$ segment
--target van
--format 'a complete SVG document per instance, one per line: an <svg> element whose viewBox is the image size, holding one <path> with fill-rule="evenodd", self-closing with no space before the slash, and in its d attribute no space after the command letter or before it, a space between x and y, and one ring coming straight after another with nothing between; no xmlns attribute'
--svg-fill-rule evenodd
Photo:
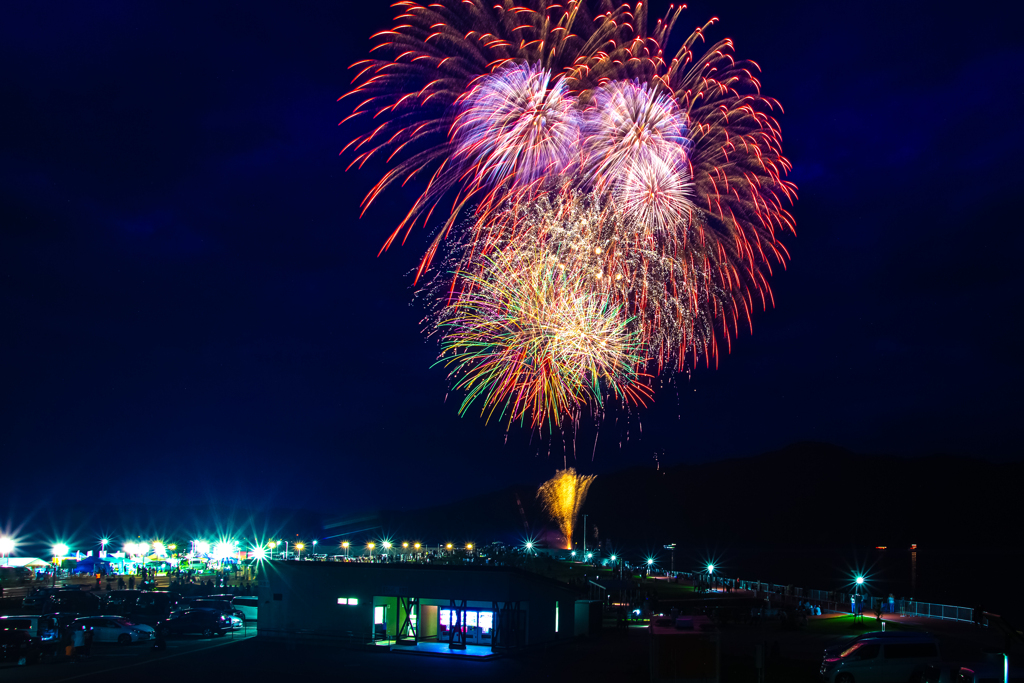
<svg viewBox="0 0 1024 683"><path fill-rule="evenodd" d="M31 637L39 641L52 641L57 639L58 633L56 624L53 618L37 615L20 615L16 616L0 616L0 630L18 630L26 632Z"/></svg>
<svg viewBox="0 0 1024 683"><path fill-rule="evenodd" d="M824 683L888 683L892 681L907 681L918 675L928 667L940 663L938 641L927 634L912 638L887 639L873 638L858 640L836 657L827 657L823 662L820 670Z"/></svg>
<svg viewBox="0 0 1024 683"><path fill-rule="evenodd" d="M245 621L257 621L259 599L255 596L236 596L230 601L233 608L242 612Z"/></svg>

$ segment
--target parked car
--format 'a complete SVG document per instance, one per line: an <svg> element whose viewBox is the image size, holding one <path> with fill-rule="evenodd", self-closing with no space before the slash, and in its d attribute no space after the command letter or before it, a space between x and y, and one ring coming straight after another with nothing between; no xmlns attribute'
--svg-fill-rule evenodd
<svg viewBox="0 0 1024 683"><path fill-rule="evenodd" d="M146 591L140 593L127 613L130 619L137 623L142 623L154 626L159 622L165 620L176 610L180 598L179 594L160 591Z"/></svg>
<svg viewBox="0 0 1024 683"><path fill-rule="evenodd" d="M886 683L890 681L905 681L920 678L929 667L940 663L938 641L925 633L913 638L870 638L857 641L836 657L828 657L823 661L820 672L824 683Z"/></svg>
<svg viewBox="0 0 1024 683"><path fill-rule="evenodd" d="M22 601L22 606L26 608L41 608L50 595L54 594L65 589L56 587L39 587L32 590Z"/></svg>
<svg viewBox="0 0 1024 683"><path fill-rule="evenodd" d="M1005 663L1001 661L989 661L961 667L953 679L953 683L987 683L991 681L1003 682L1004 678L1011 683L1021 683L1024 679L1024 670L1021 666L1010 663L1005 672L1004 669Z"/></svg>
<svg viewBox="0 0 1024 683"><path fill-rule="evenodd" d="M126 645L136 642L143 642L151 640L155 634L155 630L147 625L134 623L125 618L118 615L102 615L80 618L71 623L70 627L71 631L87 628L92 629L94 642L115 642L122 645Z"/></svg>
<svg viewBox="0 0 1024 683"><path fill-rule="evenodd" d="M214 599L205 597L192 600L191 605L191 609L206 609L218 611L226 613L244 620L245 616L241 610L233 606L231 602L232 598L224 599Z"/></svg>
<svg viewBox="0 0 1024 683"><path fill-rule="evenodd" d="M175 614L157 625L157 632L160 636L191 634L200 634L206 637L217 635L222 635L233 628L231 616L214 610L198 609L192 609Z"/></svg>
<svg viewBox="0 0 1024 683"><path fill-rule="evenodd" d="M75 612L85 615L101 615L103 605L100 597L92 593L68 590L55 592L47 598L43 606L43 612Z"/></svg>
<svg viewBox="0 0 1024 683"><path fill-rule="evenodd" d="M259 600L256 596L236 596L231 600L231 604L234 609L242 612L245 621L257 621Z"/></svg>
<svg viewBox="0 0 1024 683"><path fill-rule="evenodd" d="M887 639L916 638L922 635L928 635L917 631L909 631L891 630L889 631L873 631L864 633L856 637L850 641L846 641L840 644L827 647L824 651L824 658L838 657L842 652L850 647L855 643L867 639Z"/></svg>
<svg viewBox="0 0 1024 683"><path fill-rule="evenodd" d="M39 641L52 641L57 639L58 633L56 622L50 616L34 615L19 615L15 616L0 616L0 630L16 629L27 633L30 637Z"/></svg>
<svg viewBox="0 0 1024 683"><path fill-rule="evenodd" d="M87 616L74 612L60 612L56 613L49 613L43 616L53 619L58 633L58 640L67 631L73 621L83 616Z"/></svg>
<svg viewBox="0 0 1024 683"><path fill-rule="evenodd" d="M109 591L104 598L103 611L109 614L119 614L125 616L129 613L142 591L133 589L134 590L117 590Z"/></svg>
<svg viewBox="0 0 1024 683"><path fill-rule="evenodd" d="M41 655L41 646L25 631L17 629L0 630L0 661L11 662L21 665L38 662Z"/></svg>

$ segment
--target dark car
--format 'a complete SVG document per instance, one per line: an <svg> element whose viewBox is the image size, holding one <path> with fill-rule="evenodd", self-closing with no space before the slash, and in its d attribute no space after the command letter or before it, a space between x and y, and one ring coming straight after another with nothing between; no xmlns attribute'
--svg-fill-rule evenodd
<svg viewBox="0 0 1024 683"><path fill-rule="evenodd" d="M200 634L207 637L215 635L222 635L232 628L230 616L217 611L201 609L194 609L180 612L157 624L156 629L158 636L165 636L175 634Z"/></svg>
<svg viewBox="0 0 1024 683"><path fill-rule="evenodd" d="M24 631L16 629L5 629L0 631L0 661L11 662L21 665L38 662L41 654L41 648L37 641Z"/></svg>
<svg viewBox="0 0 1024 683"><path fill-rule="evenodd" d="M191 609L205 609L219 611L239 618L244 621L244 613L232 604L230 598L226 600L222 599L204 598L199 598L191 601Z"/></svg>
<svg viewBox="0 0 1024 683"><path fill-rule="evenodd" d="M177 611L178 602L180 598L176 593L149 591L139 593L135 599L134 603L128 611L128 615L133 621L154 626L159 622L163 621L170 617L173 612Z"/></svg>
<svg viewBox="0 0 1024 683"><path fill-rule="evenodd" d="M93 615L102 613L102 600L95 594L78 591L59 591L47 597L42 612L75 612L81 615Z"/></svg>
<svg viewBox="0 0 1024 683"><path fill-rule="evenodd" d="M103 611L110 614L128 615L142 591L134 590L117 590L109 591L104 598Z"/></svg>

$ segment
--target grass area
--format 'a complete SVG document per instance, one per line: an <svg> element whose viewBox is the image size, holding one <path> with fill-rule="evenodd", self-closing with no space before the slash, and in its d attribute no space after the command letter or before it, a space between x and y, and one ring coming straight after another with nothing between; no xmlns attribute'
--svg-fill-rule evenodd
<svg viewBox="0 0 1024 683"><path fill-rule="evenodd" d="M806 631L822 635L859 635L866 632L883 630L873 613L869 617L866 613L865 617L859 618L849 615L836 616L823 619L813 619L809 621ZM905 626L896 622L886 621L885 630L916 630L911 627Z"/></svg>

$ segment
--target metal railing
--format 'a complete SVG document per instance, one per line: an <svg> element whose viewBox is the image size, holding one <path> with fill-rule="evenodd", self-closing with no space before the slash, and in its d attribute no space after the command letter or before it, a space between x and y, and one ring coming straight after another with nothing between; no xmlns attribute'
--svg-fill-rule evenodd
<svg viewBox="0 0 1024 683"><path fill-rule="evenodd" d="M849 594L840 592L790 587L762 582L725 579L727 583L743 590L758 591L787 603L806 599L820 606L823 612L853 613ZM897 614L903 616L917 616L967 622L975 622L974 608L915 601L895 599L891 607L887 598L867 596L862 609L876 611L880 606L884 613Z"/></svg>

